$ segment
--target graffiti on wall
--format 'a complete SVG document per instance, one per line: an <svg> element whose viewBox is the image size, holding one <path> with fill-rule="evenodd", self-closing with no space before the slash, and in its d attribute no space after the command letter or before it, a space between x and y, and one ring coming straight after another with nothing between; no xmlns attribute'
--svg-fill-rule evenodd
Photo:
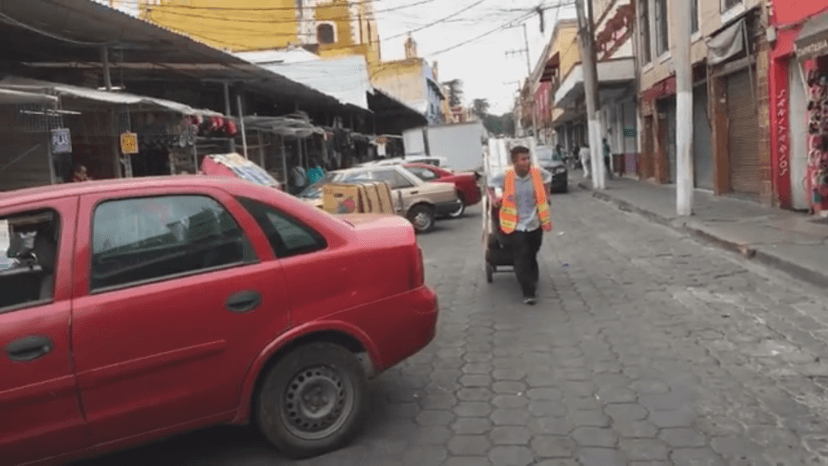
<svg viewBox="0 0 828 466"><path fill-rule="evenodd" d="M779 176L787 176L789 167L789 155L790 151L789 136L788 103L787 90L782 88L777 94L776 105L778 153Z"/></svg>

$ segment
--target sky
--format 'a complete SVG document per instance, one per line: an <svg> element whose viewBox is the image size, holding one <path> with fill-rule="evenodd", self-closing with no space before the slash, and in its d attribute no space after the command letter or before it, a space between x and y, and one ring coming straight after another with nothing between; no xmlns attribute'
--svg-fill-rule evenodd
<svg viewBox="0 0 828 466"><path fill-rule="evenodd" d="M489 113L498 115L512 110L520 82L528 76L523 24L526 24L531 67L534 68L543 49L550 39L556 20L576 17L572 0L373 0L380 35L382 60L394 60L404 58L404 43L410 30L418 46L419 55L431 63L438 61L438 78L442 83L457 78L463 81L464 103L468 105L476 98L487 99L490 104ZM540 29L540 16L536 13L529 15L538 5L544 8L544 33ZM135 0L122 1L124 11L136 14ZM94 0L108 5L109 0ZM491 32L478 40L473 39ZM519 51L508 56L509 51Z"/></svg>
<svg viewBox="0 0 828 466"><path fill-rule="evenodd" d="M421 1L413 0L375 0L383 61L403 58L405 36L393 38L406 32L436 23L411 34L418 45L419 54L430 63L438 62L438 78L442 82L457 78L463 81L464 99L468 105L476 98L486 98L491 105L489 113L501 114L512 110L520 81L528 76L526 56L523 52L507 56L506 52L526 49L522 24L526 24L532 69L550 38L556 19L575 18L575 11L571 0L435 0L405 8L400 7ZM540 20L537 12L524 22L513 21L526 16L538 5L544 5L544 32L540 32ZM437 53L493 30L499 31L443 53ZM499 29L511 22L515 27ZM553 8L562 2L566 6ZM449 20L437 22L449 16Z"/></svg>

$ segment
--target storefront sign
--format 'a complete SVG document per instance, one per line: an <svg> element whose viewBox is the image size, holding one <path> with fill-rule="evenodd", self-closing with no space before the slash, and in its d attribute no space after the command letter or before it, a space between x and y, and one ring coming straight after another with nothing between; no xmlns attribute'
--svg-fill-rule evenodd
<svg viewBox="0 0 828 466"><path fill-rule="evenodd" d="M131 133L127 132L120 135L120 142L121 152L126 155L127 154L138 154L138 138L136 133Z"/></svg>
<svg viewBox="0 0 828 466"><path fill-rule="evenodd" d="M52 136L51 141L53 154L59 154L70 153L72 152L71 135L69 128L60 128L52 130Z"/></svg>
<svg viewBox="0 0 828 466"><path fill-rule="evenodd" d="M777 95L776 104L776 120L779 176L787 176L789 172L789 155L790 151L789 142L789 138L788 99L786 89L780 89Z"/></svg>

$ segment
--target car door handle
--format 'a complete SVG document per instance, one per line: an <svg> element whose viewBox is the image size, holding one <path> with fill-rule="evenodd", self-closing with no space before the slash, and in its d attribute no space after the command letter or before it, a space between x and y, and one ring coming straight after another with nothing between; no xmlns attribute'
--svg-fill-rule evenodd
<svg viewBox="0 0 828 466"><path fill-rule="evenodd" d="M419 194L419 191L412 191L411 190L410 195L415 195Z"/></svg>
<svg viewBox="0 0 828 466"><path fill-rule="evenodd" d="M44 356L53 349L53 343L48 337L42 336L28 336L14 341L4 348L10 359L16 362L23 362L35 360Z"/></svg>
<svg viewBox="0 0 828 466"><path fill-rule="evenodd" d="M237 313L242 313L251 311L260 305L262 301L262 296L258 291L244 291L238 292L232 295L226 300L225 305L229 311Z"/></svg>

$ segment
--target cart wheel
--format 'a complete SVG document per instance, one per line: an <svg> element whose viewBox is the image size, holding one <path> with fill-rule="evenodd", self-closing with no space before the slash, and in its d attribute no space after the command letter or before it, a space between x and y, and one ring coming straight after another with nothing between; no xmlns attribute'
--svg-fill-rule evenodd
<svg viewBox="0 0 828 466"><path fill-rule="evenodd" d="M487 263L486 266L486 278L488 283L493 283L493 279L494 267Z"/></svg>

